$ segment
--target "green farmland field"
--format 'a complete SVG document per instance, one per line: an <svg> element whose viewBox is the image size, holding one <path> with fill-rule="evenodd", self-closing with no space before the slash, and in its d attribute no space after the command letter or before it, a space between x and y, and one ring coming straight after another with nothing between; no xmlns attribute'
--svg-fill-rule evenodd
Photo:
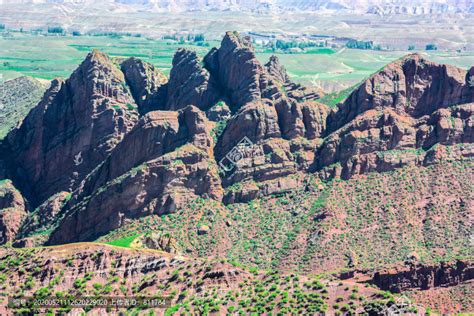
<svg viewBox="0 0 474 316"><path fill-rule="evenodd" d="M2 32L0 36L0 79L6 80L25 75L50 80L56 77L68 77L89 51L96 48L105 52L114 57L125 57L134 56L152 63L166 74L170 71L173 55L177 49L184 46L196 50L200 55L204 55L213 46L218 46L220 42L216 41L207 42L209 46L205 47L194 45L181 45L177 41L149 39L143 37L80 36L37 35L29 33L11 32ZM309 84L320 85L325 91L339 91L354 85L370 75L388 63L405 55L408 51L385 51L346 49L313 48L301 53L276 53L294 81ZM426 54L428 58L434 61L456 65L467 69L474 64L474 53L465 52L461 53L436 51ZM266 62L272 53L257 51L257 55L262 62Z"/></svg>

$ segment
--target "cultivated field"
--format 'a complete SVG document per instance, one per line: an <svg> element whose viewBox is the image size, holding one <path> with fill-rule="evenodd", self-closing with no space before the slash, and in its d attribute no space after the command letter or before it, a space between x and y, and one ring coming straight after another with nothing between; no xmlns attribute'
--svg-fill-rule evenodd
<svg viewBox="0 0 474 316"><path fill-rule="evenodd" d="M176 41L126 36L119 37L107 36L63 36L51 35L47 36L16 32L4 32L0 40L0 73L5 81L23 75L50 80L56 77L67 77L93 48L101 50L112 56L124 57L135 56L150 62L160 68L167 75L170 69L173 55L179 47L185 46L195 50L202 55L209 51L209 47L185 44L183 45ZM334 52L327 49L319 50L315 49L304 53L296 53L292 54L276 53L287 69L293 80L304 83L319 85L326 91L342 90L353 85L362 80L388 63L411 52L405 51L381 51L371 50L341 49ZM425 52L428 58L436 62L451 64L466 68L474 65L474 52L453 52L437 51L435 52ZM266 62L272 53L258 52L258 56L262 62ZM206 42L211 46L219 46L218 39Z"/></svg>

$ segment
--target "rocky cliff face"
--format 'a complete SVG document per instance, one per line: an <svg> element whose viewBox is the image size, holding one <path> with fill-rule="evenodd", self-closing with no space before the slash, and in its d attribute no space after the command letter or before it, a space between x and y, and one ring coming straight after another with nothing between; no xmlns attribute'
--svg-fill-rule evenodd
<svg viewBox="0 0 474 316"><path fill-rule="evenodd" d="M221 48L211 50L204 60L206 67L215 75L217 80L230 100L233 107L237 109L249 102L257 100L263 97L270 98L274 94L278 93L278 89L274 85L264 68L258 61L249 38L241 38L236 32L227 32L221 44Z"/></svg>
<svg viewBox="0 0 474 316"><path fill-rule="evenodd" d="M468 82L469 72L450 66L435 64L416 54L390 64L365 82L334 110L327 117L327 136L321 146L316 151L315 170L321 170L339 163L338 170L332 170L345 178L372 171L385 171L409 164L424 165L432 163L431 155L434 144L451 145L463 143L470 144L474 141L473 126L473 108L472 99L474 90ZM458 153L458 157L472 156L472 147L468 144Z"/></svg>
<svg viewBox="0 0 474 316"><path fill-rule="evenodd" d="M185 202L197 196L216 199L221 199L220 181L216 164L210 162L213 144L208 123L203 112L192 106L176 112L152 111L141 118L134 128L115 149L96 171L92 172L66 206L64 212L65 216L51 237L49 244L55 244L79 240L93 240L101 235L119 227L127 220L152 214L163 214L175 211L177 207L183 206Z"/></svg>
<svg viewBox="0 0 474 316"><path fill-rule="evenodd" d="M72 190L99 164L103 161L111 150L121 141L123 137L133 126L139 117L133 107L134 102L126 87L123 74L109 59L105 54L93 50L67 81L54 80L40 103L28 115L19 128L8 134L8 141L12 153L10 159L16 182L31 201L33 205L37 205L56 192Z"/></svg>
<svg viewBox="0 0 474 316"><path fill-rule="evenodd" d="M13 241L18 233L23 222L27 216L27 206L20 192L15 188L10 180L1 180L0 183L0 244L4 244Z"/></svg>
<svg viewBox="0 0 474 316"><path fill-rule="evenodd" d="M163 107L164 98L166 91L166 84L168 80L166 76L163 74L151 64L132 57L126 60L121 63L121 69L130 88L132 95L138 106L138 110L142 115L154 109L158 109Z"/></svg>
<svg viewBox="0 0 474 316"><path fill-rule="evenodd" d="M474 102L474 88L469 83L470 74L472 70L468 72L462 69L448 65L441 65L427 60L419 54L412 54L390 64L367 80L348 97L345 102L339 105L337 110L332 112L328 119L328 131L333 132L349 122L359 115L369 110L376 110L390 108L399 114L409 116L417 119L425 115L430 115L437 110L460 104Z"/></svg>
<svg viewBox="0 0 474 316"><path fill-rule="evenodd" d="M471 262L464 261L457 261L453 263L442 263L438 265L421 265L410 267L404 267L384 270L376 273L370 282L376 285L381 289L396 293L400 293L407 290L419 289L424 290L432 288L444 286L444 287L456 285L474 279L474 268Z"/></svg>
<svg viewBox="0 0 474 316"><path fill-rule="evenodd" d="M196 52L185 49L179 49L173 59L173 66L170 75L170 80L168 84L166 110L178 110L189 105L193 105L203 110L206 110L217 102L221 95L217 87L217 83L207 70L201 66L201 59L197 56Z"/></svg>
<svg viewBox="0 0 474 316"><path fill-rule="evenodd" d="M312 173L325 179L339 177L346 179L371 172L383 172L410 165L425 166L444 160L470 159L474 156L473 135L474 90L469 83L473 72L430 62L419 55L410 55L389 65L363 83L338 108L330 109L317 101L321 93L292 82L277 57L273 57L264 65L259 62L249 39L240 37L237 32L227 32L219 48L213 49L202 59L194 52L181 48L175 55L169 80L151 65L134 58L122 61L119 68L104 54L94 50L67 81L55 80L40 103L30 113L20 126L9 134L0 157L0 176L9 175L35 210L33 218L21 226L18 236L24 244L32 241L23 239L41 229L54 230L49 239L50 244L94 239L139 217L173 212L191 199L201 197L232 203L243 202L267 195L281 194L300 187L305 174ZM45 225L41 218L55 218L55 225Z"/></svg>

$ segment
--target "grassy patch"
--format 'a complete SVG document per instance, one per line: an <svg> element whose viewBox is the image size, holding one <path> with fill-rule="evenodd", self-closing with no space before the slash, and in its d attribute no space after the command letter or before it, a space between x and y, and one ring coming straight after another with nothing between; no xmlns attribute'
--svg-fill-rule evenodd
<svg viewBox="0 0 474 316"><path fill-rule="evenodd" d="M357 84L341 91L325 95L320 99L317 101L319 102L329 106L332 107L336 106L339 103L345 101L345 100L354 90L358 85L359 84Z"/></svg>
<svg viewBox="0 0 474 316"><path fill-rule="evenodd" d="M107 242L107 244L120 247L130 248L133 241L139 236L141 235L137 234L135 235L134 235L117 239L109 242Z"/></svg>

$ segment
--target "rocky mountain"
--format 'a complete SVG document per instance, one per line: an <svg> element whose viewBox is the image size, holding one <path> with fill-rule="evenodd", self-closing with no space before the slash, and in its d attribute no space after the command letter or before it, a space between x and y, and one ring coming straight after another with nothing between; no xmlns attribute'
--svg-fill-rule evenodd
<svg viewBox="0 0 474 316"><path fill-rule="evenodd" d="M446 0L442 1L422 0L409 1L403 0L353 0L349 1L345 0L321 0L317 1L299 0L281 0L276 3L283 7L290 8L294 8L298 10L321 11L328 11L377 14L381 15L390 14L400 14L415 15L434 14L457 13L465 13L472 12L473 6L472 2L467 0Z"/></svg>
<svg viewBox="0 0 474 316"><path fill-rule="evenodd" d="M110 60L104 53L93 51L67 81L54 80L41 101L28 115L19 127L7 135L10 148L9 152L12 172L21 184L21 188L35 206L44 201L54 193L71 190L106 158L108 154L132 127L138 119L135 102L127 87L123 73Z"/></svg>
<svg viewBox="0 0 474 316"><path fill-rule="evenodd" d="M332 108L317 102L322 93L293 83L275 55L264 65L257 60L250 39L228 31L220 44L201 59L193 50L181 49L176 52L169 79L153 66L139 59L113 60L99 51L92 51L67 80L54 80L40 102L1 143L0 162L2 185L0 193L0 224L2 243L19 247L49 246L77 242L114 242L132 237L133 243L198 260L223 257L237 264L278 271L298 271L301 275L346 270L353 274L363 270L363 281L394 292L427 290L438 296L437 288L443 284L457 291L473 279L469 238L474 210L472 186L474 147L474 87L470 84L474 69L466 70L430 62L420 55L412 54L391 63L359 85L343 102ZM316 294L311 290L340 291L328 284L306 286L304 304L297 307L310 312L343 310L334 295ZM98 261L80 250L79 259L61 259L61 270L65 261L73 260L74 269L64 268L77 279L88 278L80 266L91 263L87 271L110 265L119 258ZM246 275L245 269L230 271L227 265L223 271L202 275L202 270L196 271L201 279L218 279ZM446 273L441 282L403 282L427 274L426 269ZM451 305L437 308L450 311L467 311L474 306L450 298ZM459 269L453 272L438 262L464 259ZM395 276L385 270L391 263L408 267ZM147 270L142 270L143 288L155 289ZM160 281L171 286L175 279L153 269ZM193 292L198 286L180 284L175 290ZM41 280L56 279L55 264ZM270 287L273 283L257 272L254 277ZM345 311L355 311L365 305L353 302ZM6 249L5 258L20 256L16 250ZM367 291L371 302L381 297L374 291ZM46 249L34 254L38 258L51 256ZM428 296L416 293L417 300L428 302ZM173 301L177 304L189 297L187 293ZM242 310L249 312L256 306L243 304ZM234 291L233 281L222 281ZM71 282L64 280L61 286L71 288ZM268 310L286 311L282 305ZM22 277L8 270L16 280ZM348 292L340 301L350 300ZM110 290L119 288L107 283Z"/></svg>

